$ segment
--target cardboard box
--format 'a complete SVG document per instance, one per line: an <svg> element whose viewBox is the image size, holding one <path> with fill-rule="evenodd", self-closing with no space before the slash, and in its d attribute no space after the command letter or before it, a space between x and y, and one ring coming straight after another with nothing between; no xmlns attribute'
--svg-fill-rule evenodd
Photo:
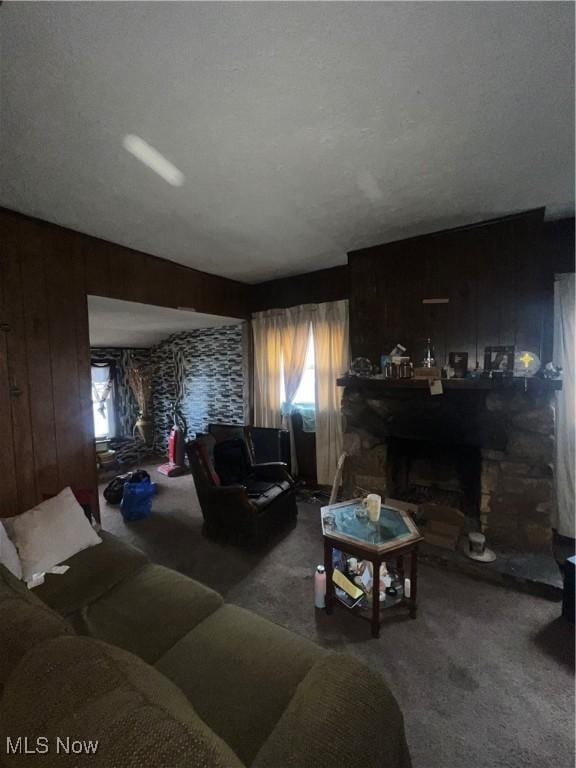
<svg viewBox="0 0 576 768"><path fill-rule="evenodd" d="M436 366L436 367L427 368L423 367L414 367L414 379L417 380L441 379L442 375L442 369Z"/></svg>

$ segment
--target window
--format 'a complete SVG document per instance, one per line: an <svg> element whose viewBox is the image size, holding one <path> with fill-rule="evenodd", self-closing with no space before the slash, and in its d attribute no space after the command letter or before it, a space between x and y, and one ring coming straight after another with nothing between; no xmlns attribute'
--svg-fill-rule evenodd
<svg viewBox="0 0 576 768"><path fill-rule="evenodd" d="M92 396L94 429L96 439L108 438L114 435L114 422L112 392L112 368L108 365L93 365L91 369L92 381Z"/></svg>
<svg viewBox="0 0 576 768"><path fill-rule="evenodd" d="M313 335L311 328L310 330L306 358L303 374L297 391L293 400L294 404L315 404L315 365Z"/></svg>
<svg viewBox="0 0 576 768"><path fill-rule="evenodd" d="M301 381L293 399L291 405L309 405L313 406L315 402L315 369L314 346L312 329L310 327L305 363ZM283 362L281 360L280 393L280 399L281 403L285 403L286 399L284 380Z"/></svg>

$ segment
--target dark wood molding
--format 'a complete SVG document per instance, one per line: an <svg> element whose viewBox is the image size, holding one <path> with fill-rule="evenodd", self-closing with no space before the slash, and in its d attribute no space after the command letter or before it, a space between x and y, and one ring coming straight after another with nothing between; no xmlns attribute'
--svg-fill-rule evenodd
<svg viewBox="0 0 576 768"><path fill-rule="evenodd" d="M558 391L562 389L562 379L546 379L534 377L529 378L521 377L507 377L500 379L481 378L471 379L442 379L442 387L447 390L468 391L502 391L516 388L520 390L535 391ZM337 386L368 391L376 396L380 393L386 394L389 390L420 390L429 388L429 380L412 378L402 379L381 379L373 377L366 377L348 375L337 378Z"/></svg>

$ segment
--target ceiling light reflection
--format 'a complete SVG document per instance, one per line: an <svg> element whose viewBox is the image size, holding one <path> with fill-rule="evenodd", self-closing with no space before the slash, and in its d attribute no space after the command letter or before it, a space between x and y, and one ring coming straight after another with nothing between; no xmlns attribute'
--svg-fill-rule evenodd
<svg viewBox="0 0 576 768"><path fill-rule="evenodd" d="M177 187L182 186L185 177L181 171L177 168L158 151L137 135L127 134L123 140L123 145L126 150L170 184Z"/></svg>

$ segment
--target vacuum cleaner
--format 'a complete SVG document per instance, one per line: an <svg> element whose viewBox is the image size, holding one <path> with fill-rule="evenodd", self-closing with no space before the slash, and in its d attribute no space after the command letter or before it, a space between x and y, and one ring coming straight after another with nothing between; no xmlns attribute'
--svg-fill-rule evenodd
<svg viewBox="0 0 576 768"><path fill-rule="evenodd" d="M175 409L173 426L169 434L168 462L158 467L157 471L169 477L175 477L185 474L189 471L185 465L185 446L186 428L184 424L182 428L178 423L178 415L176 407ZM184 419L180 416L181 422Z"/></svg>

